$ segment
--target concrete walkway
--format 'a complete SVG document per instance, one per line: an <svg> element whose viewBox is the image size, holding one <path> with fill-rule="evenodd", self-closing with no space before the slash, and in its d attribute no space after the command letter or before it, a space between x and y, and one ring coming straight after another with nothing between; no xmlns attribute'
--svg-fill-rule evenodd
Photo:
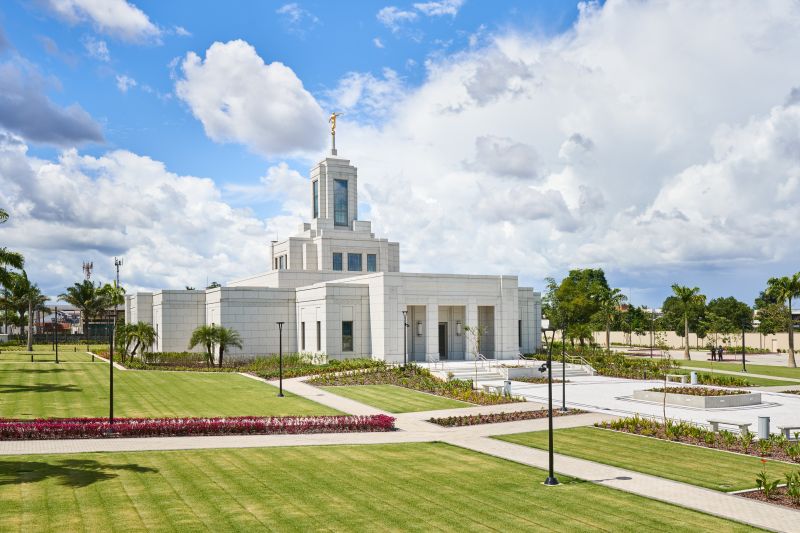
<svg viewBox="0 0 800 533"><path fill-rule="evenodd" d="M357 444L362 445L437 441L539 468L547 469L548 455L545 451L492 439L491 436L547 429L547 419L541 419L453 428L444 428L426 421L430 417L538 409L544 406L536 402L493 406L479 406L430 412L394 414L398 431L382 433L354 433L291 435L268 435L68 440L38 441L0 441L0 455L50 454L97 452L175 450L214 448L237 448ZM557 454L555 460L556 472L628 492L774 531L800 532L800 512L756 501L593 462ZM300 378L283 380L285 390L336 409L353 414L378 414L380 410L307 384ZM559 428L586 426L610 418L608 414L589 413L554 418L554 427ZM267 381L272 385L278 385L276 381Z"/></svg>

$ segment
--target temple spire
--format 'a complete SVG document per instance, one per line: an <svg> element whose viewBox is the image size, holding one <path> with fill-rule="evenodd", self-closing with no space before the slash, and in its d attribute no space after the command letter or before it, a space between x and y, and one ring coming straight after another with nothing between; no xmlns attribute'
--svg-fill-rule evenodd
<svg viewBox="0 0 800 533"><path fill-rule="evenodd" d="M329 118L329 122L331 125L331 132L332 142L331 155L335 156L337 155L336 144L335 145L336 123L337 118L343 114L341 113L333 112Z"/></svg>

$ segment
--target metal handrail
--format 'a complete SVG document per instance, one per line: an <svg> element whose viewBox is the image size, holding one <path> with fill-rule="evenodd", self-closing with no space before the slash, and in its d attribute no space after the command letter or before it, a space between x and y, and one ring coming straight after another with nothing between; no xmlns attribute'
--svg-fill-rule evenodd
<svg viewBox="0 0 800 533"><path fill-rule="evenodd" d="M595 370L588 361L584 357L577 355L566 355L565 360L571 364L575 364L591 370L592 374L594 374Z"/></svg>

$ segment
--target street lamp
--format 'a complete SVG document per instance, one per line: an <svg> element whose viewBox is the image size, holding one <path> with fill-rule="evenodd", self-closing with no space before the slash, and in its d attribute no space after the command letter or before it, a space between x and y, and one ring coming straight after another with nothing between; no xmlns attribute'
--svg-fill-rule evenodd
<svg viewBox="0 0 800 533"><path fill-rule="evenodd" d="M553 408L552 377L552 357L553 345L555 334L555 330L553 327L551 338L548 344L548 356L547 363L540 368L540 371L544 371L544 367L546 367L548 376L548 445L549 465L548 476L544 482L545 486L557 486L559 482L554 474L553 434ZM547 339L547 329L543 329L546 341Z"/></svg>
<svg viewBox="0 0 800 533"><path fill-rule="evenodd" d="M282 327L285 322L279 321L277 324L279 328L279 390L278 397L284 397L282 386L283 373L282 370Z"/></svg>
<svg viewBox="0 0 800 533"><path fill-rule="evenodd" d="M116 329L117 316L118 312L117 295L115 291L114 296L114 310L113 327L110 340L109 361L109 382L110 386L109 405L109 422L112 426L114 422L113 405L114 407L113 396L113 388L114 344ZM119 270L123 263L122 259L114 257L114 262L116 273L116 284L115 289L119 290Z"/></svg>
<svg viewBox="0 0 800 533"><path fill-rule="evenodd" d="M58 337L57 333L58 329L58 309L55 305L54 326L54 336L55 356L55 360L56 364L59 364L58 341Z"/></svg>
<svg viewBox="0 0 800 533"><path fill-rule="evenodd" d="M565 366L566 354L566 334L568 327L570 321L566 320L562 333L562 400L562 406L560 410L562 412L567 412L566 403L566 391L565 387L566 385ZM554 338L555 333L554 331L553 336Z"/></svg>
<svg viewBox="0 0 800 533"><path fill-rule="evenodd" d="M407 338L409 325L407 321L407 309L402 311L403 316L404 328L403 334L404 354L404 366L407 366Z"/></svg>

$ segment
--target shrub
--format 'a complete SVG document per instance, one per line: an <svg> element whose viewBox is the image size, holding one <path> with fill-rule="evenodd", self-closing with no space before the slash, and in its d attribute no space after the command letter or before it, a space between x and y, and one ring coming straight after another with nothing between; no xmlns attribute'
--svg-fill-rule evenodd
<svg viewBox="0 0 800 533"><path fill-rule="evenodd" d="M20 420L0 419L0 440L35 440L114 437L150 437L204 435L279 434L357 432L390 431L394 429L394 418L386 415L361 416L272 417L189 418L117 418L113 425L105 418L41 419L28 421Z"/></svg>
<svg viewBox="0 0 800 533"><path fill-rule="evenodd" d="M548 411L545 409L531 411L505 412L490 414L483 414L445 417L439 418L432 418L427 421L445 427L458 427L494 423L539 419L548 417ZM562 416L567 415L580 414L584 412L576 409L570 409L566 413L556 410L552 411L554 416Z"/></svg>
<svg viewBox="0 0 800 533"><path fill-rule="evenodd" d="M777 489L779 481L778 479L773 480L769 480L764 469L756 476L756 484L758 488L762 491L766 499L770 499L774 493ZM766 460L762 460L762 464L766 464Z"/></svg>
<svg viewBox="0 0 800 533"><path fill-rule="evenodd" d="M748 394L750 391L741 390L717 389L702 387L668 387L664 388L659 388L647 389L652 392L665 392L669 394L678 394L698 396L722 396Z"/></svg>

